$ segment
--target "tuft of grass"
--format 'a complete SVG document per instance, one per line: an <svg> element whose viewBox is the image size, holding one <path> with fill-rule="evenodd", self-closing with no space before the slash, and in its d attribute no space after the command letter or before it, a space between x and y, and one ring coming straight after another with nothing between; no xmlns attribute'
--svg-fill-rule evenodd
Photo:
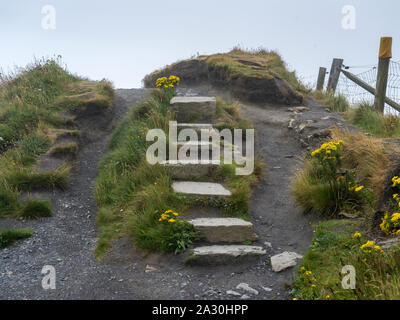
<svg viewBox="0 0 400 320"><path fill-rule="evenodd" d="M51 148L49 152L52 155L58 157L69 156L76 157L77 154L79 150L78 144L75 142L65 144L57 145Z"/></svg>
<svg viewBox="0 0 400 320"><path fill-rule="evenodd" d="M25 239L31 237L34 233L34 231L30 229L17 229L15 230L10 230L0 231L0 249L2 249L6 247L11 245L17 241Z"/></svg>
<svg viewBox="0 0 400 320"><path fill-rule="evenodd" d="M348 122L377 137L381 138L400 137L400 118L395 115L385 115L374 110L373 106L369 104L364 102L359 104L354 108L349 109L345 114L345 118Z"/></svg>
<svg viewBox="0 0 400 320"><path fill-rule="evenodd" d="M375 205L382 196L384 185L384 181L389 163L388 153L383 144L379 139L366 136L361 133L353 133L340 131L339 129L332 130L333 140L344 140L342 152L342 166L341 171L354 170L357 176L357 184L365 186L366 189L371 190L370 196L372 197L363 209L367 211L371 210L371 205ZM337 208L336 198L336 189L332 188L330 184L324 183L321 179L322 174L319 167L311 160L306 160L303 168L297 172L291 190L295 201L305 212L310 211L325 213L331 212L331 208ZM353 210L352 207L342 208L342 209Z"/></svg>
<svg viewBox="0 0 400 320"><path fill-rule="evenodd" d="M218 121L215 127L221 131L225 129L233 130L236 129L243 129L243 137L245 137L246 129L252 129L253 127L250 121L240 116L240 105L237 103L229 103L218 97L217 96L216 111L216 120Z"/></svg>
<svg viewBox="0 0 400 320"><path fill-rule="evenodd" d="M10 186L20 191L30 191L44 189L49 189L57 187L63 190L67 189L69 174L72 167L64 164L54 172L46 172L40 173L28 171L23 169L18 171L12 172L7 176L5 178L6 183Z"/></svg>
<svg viewBox="0 0 400 320"><path fill-rule="evenodd" d="M23 203L20 213L19 214L19 215L24 218L31 219L37 219L43 217L51 217L52 215L53 209L50 201L46 200L45 200L30 199Z"/></svg>
<svg viewBox="0 0 400 320"><path fill-rule="evenodd" d="M207 57L207 64L210 69L219 68L224 68L229 78L234 78L240 75L245 75L251 77L266 78L270 79L277 75L288 82L295 90L302 92L307 92L306 88L301 83L298 79L295 72L288 71L287 66L278 52L262 48L254 49L246 49L238 47L234 47L230 52L222 54L217 54Z"/></svg>
<svg viewBox="0 0 400 320"><path fill-rule="evenodd" d="M336 94L336 95L331 92L314 91L310 93L311 97L327 107L333 112L346 112L349 108L350 106L345 96L341 94Z"/></svg>

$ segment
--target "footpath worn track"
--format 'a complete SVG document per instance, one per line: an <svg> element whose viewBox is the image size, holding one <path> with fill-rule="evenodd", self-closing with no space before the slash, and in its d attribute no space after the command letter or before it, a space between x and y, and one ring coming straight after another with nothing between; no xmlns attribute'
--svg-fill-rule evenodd
<svg viewBox="0 0 400 320"><path fill-rule="evenodd" d="M289 269L278 274L271 271L269 257L287 250L302 254L308 249L312 236L312 230L306 217L293 205L288 189L298 164L297 160L305 151L287 129L290 115L285 107L262 105L243 105L243 115L253 121L257 134L256 151L267 165L267 169L251 200L251 215L255 230L259 237L258 245L266 248L267 256L256 263L224 266L189 267L184 265L182 256L153 254L143 257L135 250L127 239L121 239L114 244L113 252L103 261L99 262L94 257L93 252L96 242L96 207L92 195L94 182L96 178L98 161L106 151L107 139L115 126L131 106L145 97L145 89L117 90L118 97L112 124L90 137L79 153L72 175L69 189L65 192L55 190L48 193L54 205L54 217L37 221L21 222L8 219L0 219L0 229L9 228L31 227L37 232L32 238L19 242L0 252L0 299L238 299L242 298L261 299L287 299L284 284L291 281L294 269ZM44 265L53 265L56 270L57 286L55 290L44 290L41 285L42 277L41 271ZM257 290L258 294L237 287L242 282ZM192 94L213 95L219 94L208 90ZM241 294L237 296L228 294L229 289ZM271 242L272 248L264 243Z"/></svg>

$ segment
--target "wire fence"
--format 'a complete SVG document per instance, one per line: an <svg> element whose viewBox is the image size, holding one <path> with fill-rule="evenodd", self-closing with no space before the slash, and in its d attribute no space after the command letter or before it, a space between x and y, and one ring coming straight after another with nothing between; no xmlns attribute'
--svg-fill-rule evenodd
<svg viewBox="0 0 400 320"><path fill-rule="evenodd" d="M365 102L370 104L374 104L374 95L373 95L349 79L341 73L340 75L336 93L342 94L347 98L351 105L355 106L360 103ZM398 103L400 103L400 61L390 61L388 79L387 91L386 96ZM374 88L376 87L377 71L377 65L373 65L371 66L349 67L349 69L362 68L369 67L369 69L360 73L354 73L359 78ZM399 113L387 104L385 106L385 113L399 115Z"/></svg>

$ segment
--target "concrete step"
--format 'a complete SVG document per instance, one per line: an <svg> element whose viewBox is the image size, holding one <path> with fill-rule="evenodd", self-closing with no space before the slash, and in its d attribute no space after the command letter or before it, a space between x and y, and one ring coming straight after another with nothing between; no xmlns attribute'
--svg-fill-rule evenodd
<svg viewBox="0 0 400 320"><path fill-rule="evenodd" d="M184 148L187 150L189 150L189 148L196 147L200 148L199 149L199 152L202 148L206 148L207 150L211 150L213 145L211 142L207 141L184 141L180 142L177 142L177 144L178 150L182 148Z"/></svg>
<svg viewBox="0 0 400 320"><path fill-rule="evenodd" d="M257 236L253 231L253 223L241 219L235 218L200 218L188 221L188 222L194 226L195 230L199 233L200 237L208 242L213 243L241 243L245 241L255 241L259 238Z"/></svg>
<svg viewBox="0 0 400 320"><path fill-rule="evenodd" d="M227 264L244 262L248 262L254 259L258 259L266 254L266 252L262 247L256 246L234 245L212 245L214 246L209 246L194 248L191 255L187 260L187 264L192 265L206 265Z"/></svg>
<svg viewBox="0 0 400 320"><path fill-rule="evenodd" d="M186 179L197 176L210 176L213 174L220 164L220 160L170 160L161 164L168 168L171 175L174 179Z"/></svg>
<svg viewBox="0 0 400 320"><path fill-rule="evenodd" d="M216 111L216 97L202 97L198 96L192 97L178 97L180 96L172 98L170 104L172 110L176 112L178 122L194 122L202 120L211 120L215 117Z"/></svg>
<svg viewBox="0 0 400 320"><path fill-rule="evenodd" d="M177 126L178 132L179 132L184 129L192 129L196 131L199 140L208 141L210 141L210 138L203 139L201 135L204 131L208 134L218 133L219 136L219 132L214 128L212 124L208 124L188 123L178 123Z"/></svg>
<svg viewBox="0 0 400 320"><path fill-rule="evenodd" d="M213 125L211 124L190 123L189 123L178 123L177 126L178 130L183 129L193 129L199 132L201 132L202 129L211 130L213 129Z"/></svg>
<svg viewBox="0 0 400 320"><path fill-rule="evenodd" d="M177 193L185 194L189 195L208 196L224 197L228 197L233 194L223 186L217 183L201 182L193 182L183 181L179 182L175 181L172 185L173 190Z"/></svg>

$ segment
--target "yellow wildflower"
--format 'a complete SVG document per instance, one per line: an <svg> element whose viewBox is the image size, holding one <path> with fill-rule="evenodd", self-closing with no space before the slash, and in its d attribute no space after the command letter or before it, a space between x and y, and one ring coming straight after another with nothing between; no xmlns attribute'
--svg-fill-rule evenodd
<svg viewBox="0 0 400 320"><path fill-rule="evenodd" d="M364 189L364 186L360 186L356 188L355 187L355 192L358 192Z"/></svg>
<svg viewBox="0 0 400 320"><path fill-rule="evenodd" d="M354 233L352 237L355 238L361 238L362 236L363 235L359 232L355 232L357 233Z"/></svg>

